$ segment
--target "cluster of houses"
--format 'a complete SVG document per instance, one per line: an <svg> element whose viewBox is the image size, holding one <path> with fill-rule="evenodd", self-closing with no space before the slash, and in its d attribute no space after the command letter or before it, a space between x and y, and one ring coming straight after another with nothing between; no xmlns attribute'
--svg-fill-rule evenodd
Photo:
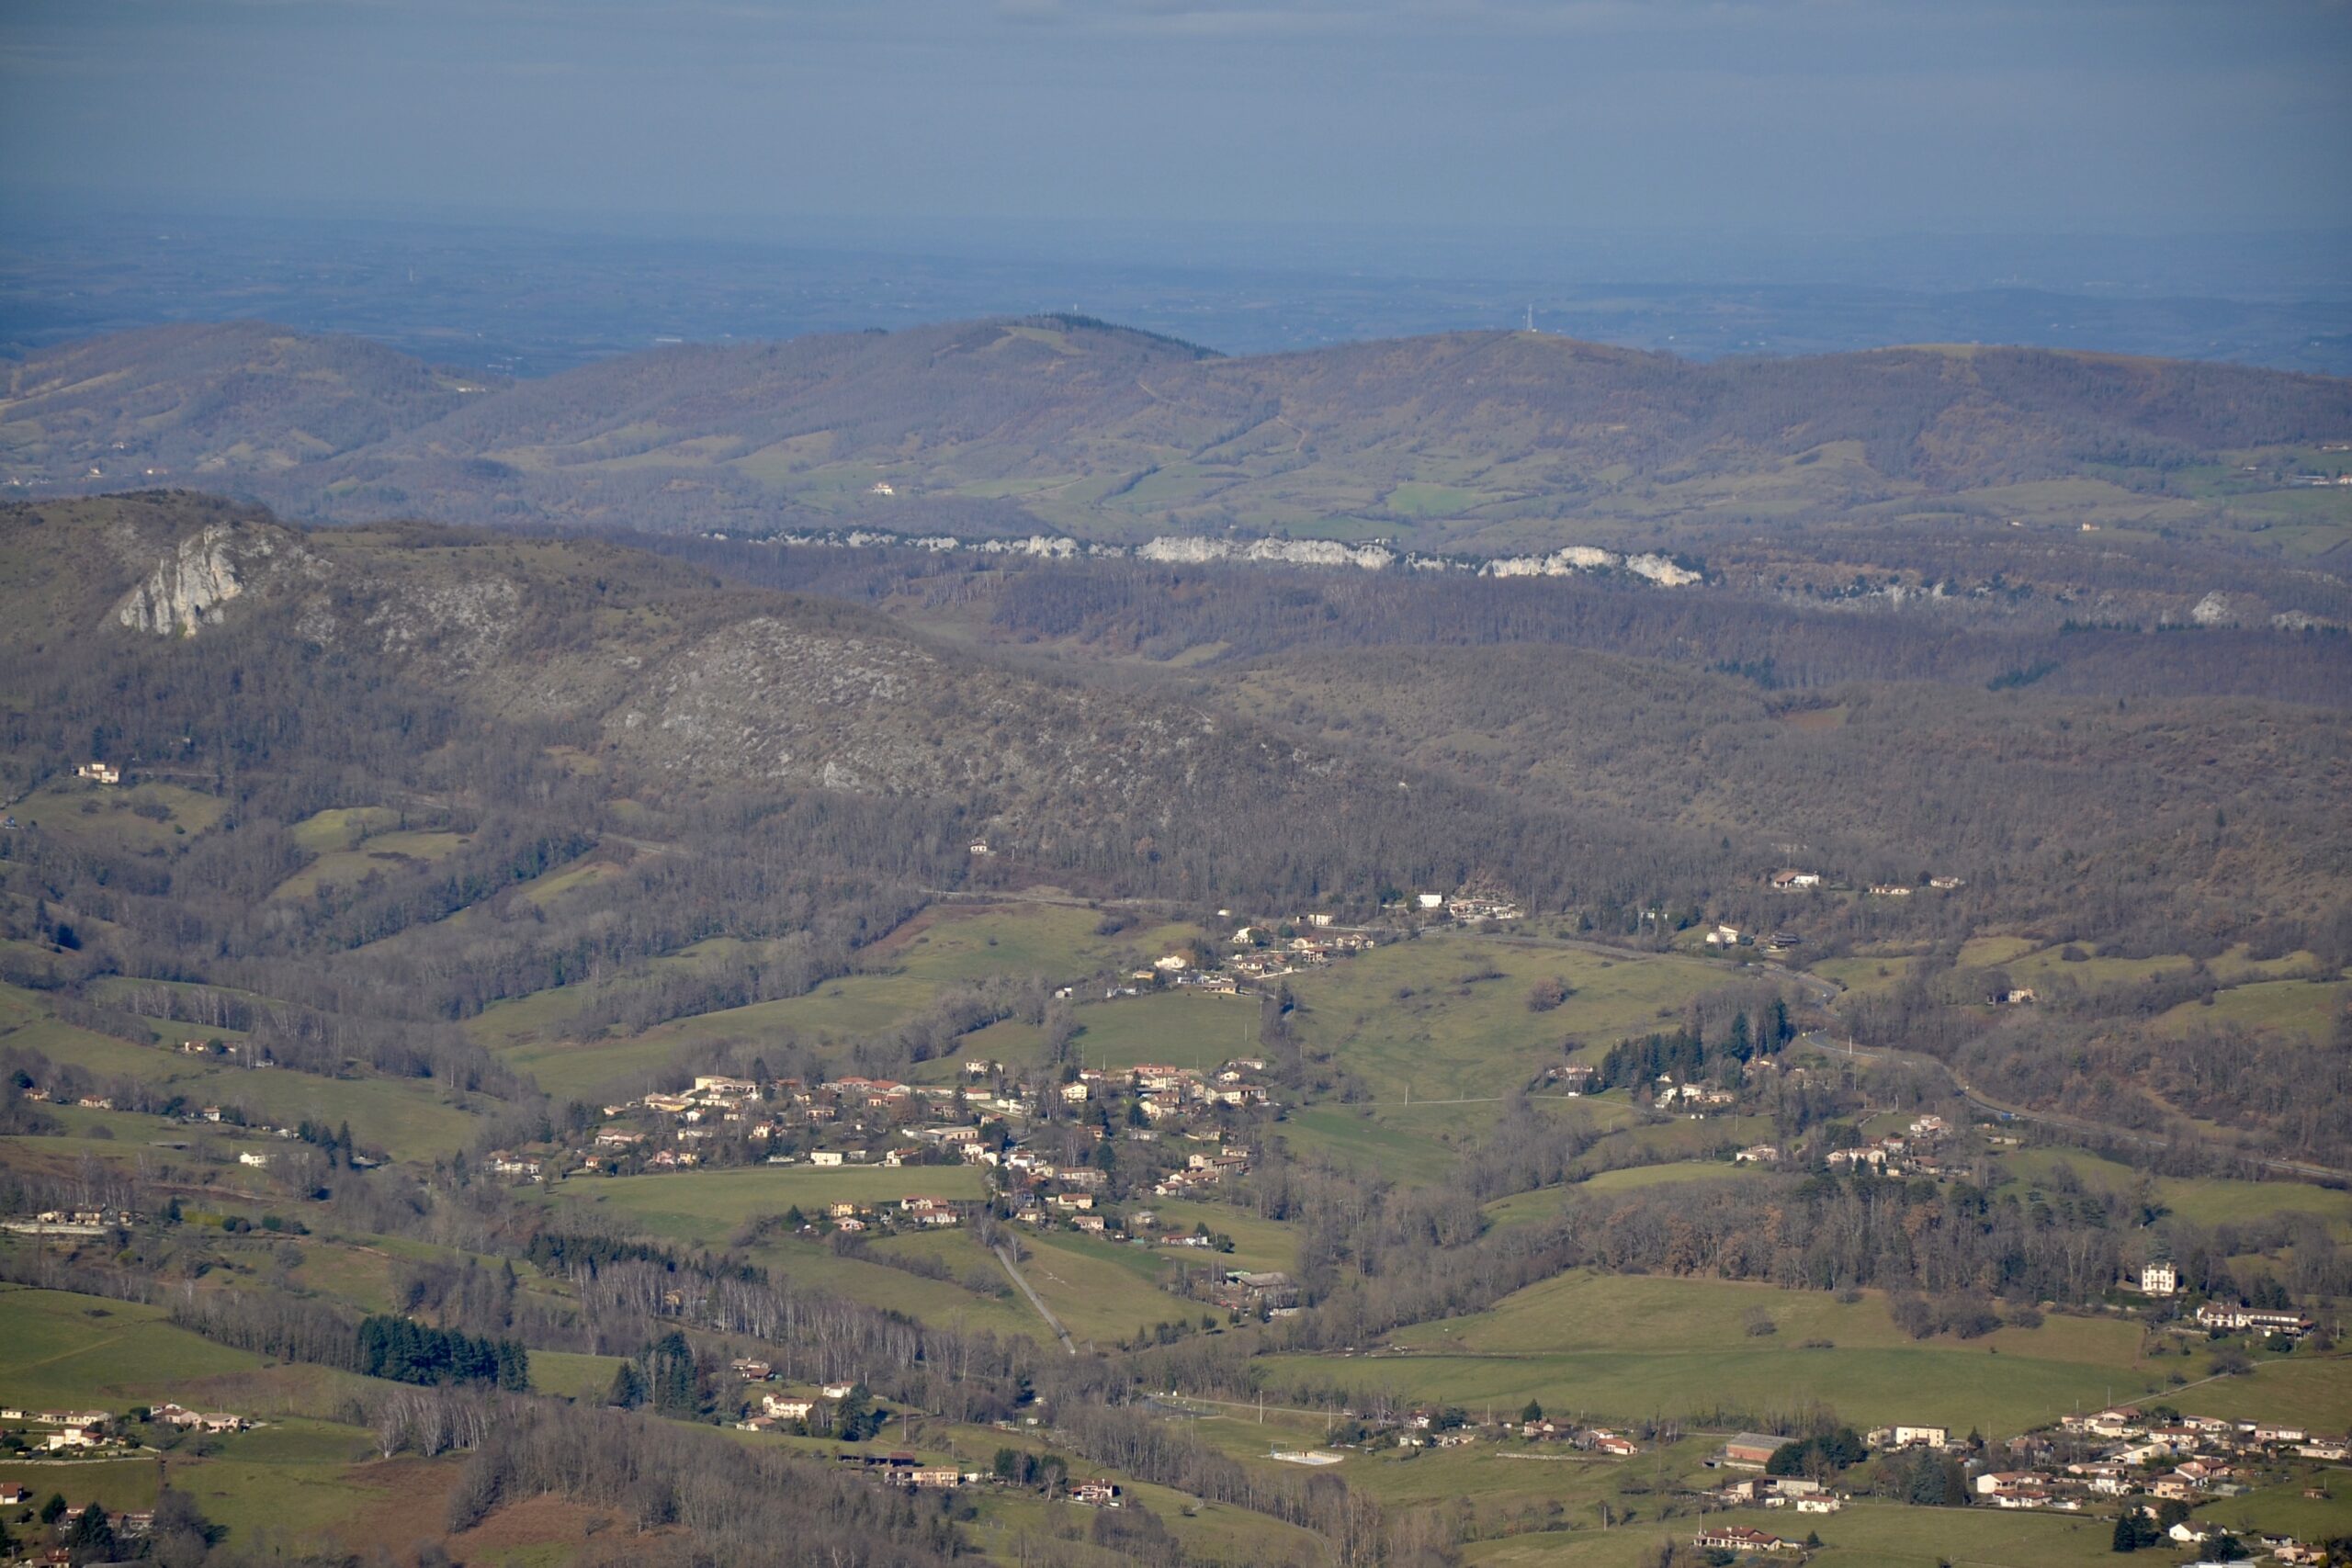
<svg viewBox="0 0 2352 1568"><path fill-rule="evenodd" d="M85 1208L44 1210L30 1216L0 1221L0 1229L22 1235L70 1237L96 1236L109 1229L130 1226L137 1218L130 1209Z"/></svg>
<svg viewBox="0 0 2352 1568"><path fill-rule="evenodd" d="M2346 1438L2312 1433L2299 1424L2148 1412L2126 1405L2064 1418L2053 1430L2027 1434L2005 1445L2012 1468L1986 1470L1973 1476L1972 1484L1981 1501L2001 1508L2074 1511L2126 1498L2195 1504L2233 1496L2250 1489L2249 1472L2297 1461L2340 1465L2352 1452ZM2202 1537L2181 1533L2174 1539L2188 1544Z"/></svg>
<svg viewBox="0 0 2352 1568"><path fill-rule="evenodd" d="M814 1393L798 1393L778 1390L765 1390L757 1394L758 1413L747 1414L737 1425L741 1429L761 1431L807 1426L823 1404L838 1405L858 1391L855 1381L837 1379L820 1384ZM738 1358L729 1364L732 1374L746 1384L763 1384L775 1382L778 1374L773 1363L760 1359Z"/></svg>
<svg viewBox="0 0 2352 1568"><path fill-rule="evenodd" d="M2188 1506L2233 1496L2276 1479L2271 1472L2289 1463L2342 1464L2352 1453L2346 1438L2312 1434L2297 1424L2257 1422L2119 1407L2065 1418L2055 1427L2010 1439L1988 1461L1972 1461L1969 1484L1980 1506L2070 1513L2176 1503ZM1847 1497L1823 1483L1801 1477L1758 1474L1731 1481L1707 1495L1725 1506L1777 1508L1798 1514L1832 1514L1845 1507ZM1747 1554L1800 1551L1798 1543L1747 1526L1717 1523L1694 1538L1697 1547ZM1955 1451L1947 1427L1898 1424L1866 1434L1871 1450ZM1760 1472L1788 1438L1744 1432L1729 1438L1713 1461L1725 1469ZM2324 1553L2287 1537L2263 1536L2259 1544L2278 1562L2320 1563ZM2195 1547L2222 1532L2188 1516L2171 1524L2165 1533L2172 1544Z"/></svg>
<svg viewBox="0 0 2352 1568"><path fill-rule="evenodd" d="M140 1446L130 1419L107 1410L34 1409L13 1407L0 1408L0 1422L11 1423L10 1431L25 1448L64 1457L136 1449ZM242 1432L254 1425L248 1417L230 1413L196 1411L169 1402L152 1406L144 1414L151 1424L210 1433Z"/></svg>
<svg viewBox="0 0 2352 1568"><path fill-rule="evenodd" d="M2209 1301L2198 1306L2195 1312L2175 1325L2178 1331L2215 1334L2245 1333L2298 1339L2313 1333L2317 1325L2308 1314L2290 1308L2265 1308L2238 1303ZM2126 1275L2122 1285L2150 1298L2164 1299L2181 1293L2183 1287L2176 1263L2159 1257L2143 1264L2135 1276Z"/></svg>
<svg viewBox="0 0 2352 1568"><path fill-rule="evenodd" d="M826 1204L819 1217L808 1221L806 1228L811 1231L829 1230L839 1234L890 1233L954 1227L962 1224L968 1205L951 1199L934 1196L911 1196L868 1205L842 1199Z"/></svg>
<svg viewBox="0 0 2352 1568"><path fill-rule="evenodd" d="M721 1140L749 1146L751 1156L771 1165L806 1164L818 1168L947 1164L981 1165L1023 1173L1008 1185L1017 1191L1035 1183L1017 1143L1021 1128L1097 1103L1107 1112L1126 1101L1138 1126L1211 1136L1219 1113L1275 1105L1264 1060L1242 1057L1207 1071L1155 1063L1124 1069L1088 1068L1032 1080L1008 1076L1001 1062L968 1061L962 1082L922 1085L851 1075L809 1085L790 1077L763 1084L721 1075L700 1075L688 1089L603 1106L605 1121L577 1148L547 1152L495 1150L484 1161L490 1173L522 1180L545 1180L568 1162L571 1176L684 1169L706 1164ZM1168 1194L1220 1178L1238 1163L1221 1156L1199 1162Z"/></svg>
<svg viewBox="0 0 2352 1568"><path fill-rule="evenodd" d="M1792 1510L1799 1514L1829 1514L1838 1512L1847 1505L1848 1496L1820 1483L1797 1476L1768 1476L1740 1477L1714 1489L1709 1495L1728 1506L1759 1506Z"/></svg>
<svg viewBox="0 0 2352 1568"><path fill-rule="evenodd" d="M825 1406L838 1407L860 1391L854 1381L837 1380L820 1384L812 1393L765 1389L756 1394L757 1410L749 1410L734 1426L744 1431L808 1433L823 1427ZM841 1453L841 1461L876 1474L884 1482L915 1491L948 1491L1000 1483L992 1472L923 1459L905 1450L876 1452L864 1450ZM1065 1495L1071 1502L1096 1506L1120 1506L1123 1497L1119 1487L1105 1479L1069 1482ZM763 1384L776 1381L774 1364L758 1359L736 1359L729 1369L745 1384Z"/></svg>
<svg viewBox="0 0 2352 1568"><path fill-rule="evenodd" d="M1802 939L1792 931L1776 930L1759 938L1739 927L1722 921L1711 925L1704 933L1703 943L1709 947L1727 950L1744 946L1758 946L1768 954L1780 954L1802 944Z"/></svg>
<svg viewBox="0 0 2352 1568"><path fill-rule="evenodd" d="M1119 1070L1083 1068L1052 1091L1067 1105L1078 1105L1131 1095L1147 1123L1155 1126L1195 1118L1221 1108L1271 1107L1274 1102L1271 1086L1263 1080L1268 1066L1263 1059L1251 1057L1225 1062L1212 1073L1167 1064L1147 1063Z"/></svg>
<svg viewBox="0 0 2352 1568"><path fill-rule="evenodd" d="M1153 1187L1154 1194L1162 1198L1186 1196L1217 1185L1230 1178L1245 1174L1250 1168L1250 1151L1234 1147L1222 1147L1212 1153L1194 1152L1187 1156L1187 1165L1170 1171Z"/></svg>
<svg viewBox="0 0 2352 1568"><path fill-rule="evenodd" d="M70 1453L138 1446L112 1412L102 1410L32 1410L10 1407L0 1409L0 1421L26 1424L16 1434L26 1448L54 1453Z"/></svg>
<svg viewBox="0 0 2352 1568"><path fill-rule="evenodd" d="M1700 1551L1741 1553L1779 1553L1802 1551L1802 1543L1786 1540L1771 1533L1738 1525L1721 1525L1698 1532L1692 1542Z"/></svg>
<svg viewBox="0 0 2352 1568"><path fill-rule="evenodd" d="M1229 994L1239 993L1242 982L1262 982L1299 972L1327 967L1339 958L1366 952L1376 945L1377 938L1366 931L1332 929L1329 915L1307 917L1288 935L1254 925L1244 925L1233 932L1228 944L1234 950L1212 968L1185 967L1189 961L1175 953L1156 961L1155 969L1175 984Z"/></svg>
<svg viewBox="0 0 2352 1568"><path fill-rule="evenodd" d="M2209 1302L2200 1305L2193 1315L2195 1325L2204 1330L2221 1332L2250 1332L2297 1338L2311 1334L2316 1325L2312 1318L2294 1310L2261 1309L2244 1305Z"/></svg>
<svg viewBox="0 0 2352 1568"><path fill-rule="evenodd" d="M1137 1243L1177 1246L1209 1246L1208 1239L1197 1234L1160 1233L1158 1216L1147 1208L1118 1216L1102 1206L1109 1180L1102 1170L1091 1165L1058 1163L1033 1149L1016 1146L1007 1150L1001 1160L997 1179L1014 1219L1040 1228L1055 1225L1097 1235L1120 1235ZM1246 1148L1223 1145L1186 1155L1187 1163L1171 1169L1150 1188L1154 1195L1171 1198L1191 1195L1247 1172L1252 1156Z"/></svg>
<svg viewBox="0 0 2352 1568"><path fill-rule="evenodd" d="M1933 1145L1949 1136L1952 1130L1943 1117L1925 1114L1912 1121L1903 1134L1872 1136L1853 1146L1830 1150L1824 1158L1832 1169L1870 1170L1877 1174L1938 1177L1943 1169L1932 1152Z"/></svg>
<svg viewBox="0 0 2352 1568"><path fill-rule="evenodd" d="M1524 908L1517 902L1492 890L1464 890L1451 896L1428 893L1418 894L1416 902L1420 911L1426 914L1442 910L1447 919L1459 923L1471 924L1486 921L1510 921L1524 919Z"/></svg>
<svg viewBox="0 0 2352 1568"><path fill-rule="evenodd" d="M1782 869L1771 874L1768 882L1773 890L1784 892L1802 892L1820 889L1828 885L1821 873L1792 867ZM1875 897L1907 897L1918 891L1912 884L1880 883L1867 886L1868 895ZM1964 879L1954 875L1938 874L1927 878L1927 887L1938 891L1952 891L1964 886Z"/></svg>

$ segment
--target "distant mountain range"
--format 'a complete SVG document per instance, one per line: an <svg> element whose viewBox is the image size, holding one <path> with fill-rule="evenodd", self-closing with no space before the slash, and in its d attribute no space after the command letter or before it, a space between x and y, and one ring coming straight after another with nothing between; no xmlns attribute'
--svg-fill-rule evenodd
<svg viewBox="0 0 2352 1568"><path fill-rule="evenodd" d="M1722 525L1884 522L1934 513L2062 517L2091 497L2179 523L2229 506L2239 492L2279 491L2352 435L2352 381L2216 365L2026 349L1916 346L1809 358L1698 362L1531 333L1460 333L1230 359L1175 340L1067 315L636 354L537 380L502 381L435 367L366 341L245 322L144 329L41 352L8 368L0 407L0 482L20 495L194 486L265 502L287 517L352 522L388 518L756 536L796 530L861 528L974 538L1048 536L1130 544L1169 535L1396 542L1409 548L1499 557L1583 545L1629 551L1690 546Z"/></svg>

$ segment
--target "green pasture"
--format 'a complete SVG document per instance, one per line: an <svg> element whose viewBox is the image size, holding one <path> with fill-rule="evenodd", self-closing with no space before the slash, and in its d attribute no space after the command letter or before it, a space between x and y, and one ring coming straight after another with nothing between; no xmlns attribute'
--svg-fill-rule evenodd
<svg viewBox="0 0 2352 1568"><path fill-rule="evenodd" d="M2321 1432L2341 1433L2352 1419L2352 1358L2343 1355L2321 1356L2303 1349L2282 1357L2258 1357L2250 1374L2206 1381L2165 1393L2163 1399L2186 1413L2232 1418L2299 1422ZM2352 1495L2352 1481L2343 1489Z"/></svg>
<svg viewBox="0 0 2352 1568"><path fill-rule="evenodd" d="M368 834L356 848L322 850L310 863L288 877L269 895L272 900L294 900L312 897L326 884L350 887L373 874L388 874L412 866L428 864L447 857L470 842L470 836L454 832L396 829Z"/></svg>
<svg viewBox="0 0 2352 1568"><path fill-rule="evenodd" d="M23 796L9 811L28 827L65 840L100 845L109 850L153 853L180 849L220 821L229 808L221 799L175 784L140 780L134 769L129 784L112 787L71 778L57 779Z"/></svg>
<svg viewBox="0 0 2352 1568"><path fill-rule="evenodd" d="M1095 1341L1105 1349L1166 1321L1198 1320L1204 1314L1223 1314L1206 1303L1187 1301L1159 1289L1154 1282L1170 1256L1160 1251L1086 1238L1068 1232L1023 1235L1022 1274L1082 1347ZM1216 1267L1216 1255L1204 1253L1191 1262Z"/></svg>
<svg viewBox="0 0 2352 1568"><path fill-rule="evenodd" d="M2029 938L2006 935L1978 935L1971 938L1962 944L1956 958L1956 966L1962 969L1983 968L2004 964L2034 952L2040 944Z"/></svg>
<svg viewBox="0 0 2352 1568"><path fill-rule="evenodd" d="M1272 1130L1299 1156L1326 1158L1337 1165L1360 1168L1373 1168L1397 1181L1419 1184L1440 1181L1453 1171L1459 1156L1442 1137L1408 1129L1423 1125L1446 1111L1443 1107L1401 1109L1392 1116L1382 1116L1369 1109L1342 1104L1324 1104L1288 1112Z"/></svg>
<svg viewBox="0 0 2352 1568"><path fill-rule="evenodd" d="M2290 1533L2307 1543L2352 1536L2352 1480L2342 1469L2320 1472L2332 1495L2324 1499L2306 1498L2301 1492L2310 1483L2307 1472L2285 1483L2256 1489L2242 1496L2206 1503L2197 1510L2199 1517L2244 1532L2262 1530Z"/></svg>
<svg viewBox="0 0 2352 1568"><path fill-rule="evenodd" d="M1197 1224L1205 1224L1210 1231L1231 1237L1236 1248L1231 1254L1205 1254L1188 1249L1171 1249L1171 1256L1198 1260L1213 1256L1223 1258L1229 1267L1256 1270L1290 1271L1296 1267L1297 1232L1290 1223L1261 1218L1250 1210L1218 1203L1179 1200L1145 1199L1133 1206L1151 1210L1162 1230L1189 1232Z"/></svg>
<svg viewBox="0 0 2352 1568"><path fill-rule="evenodd" d="M826 1168L800 1166L682 1172L611 1178L574 1178L557 1184L548 1193L548 1201L593 1205L629 1218L636 1228L662 1236L707 1245L722 1245L737 1227L754 1218L780 1214L796 1206L815 1218L831 1202L885 1203L912 1195L976 1200L984 1190L977 1169L961 1165L892 1168L877 1166Z"/></svg>
<svg viewBox="0 0 2352 1568"><path fill-rule="evenodd" d="M1824 960L1809 965L1809 972L1838 984L1850 995L1868 996L1894 990L1904 983L1919 962L1917 956L1886 955L1883 956L1858 956Z"/></svg>
<svg viewBox="0 0 2352 1568"><path fill-rule="evenodd" d="M2184 1003L2160 1015L2152 1026L2159 1032L2178 1036L2199 1028L2234 1026L2254 1031L2300 1033L2316 1044L2333 1040L2352 1003L2352 980L2279 979L2238 985L2216 992L2210 1004Z"/></svg>
<svg viewBox="0 0 2352 1568"><path fill-rule="evenodd" d="M0 1396L27 1406L111 1408L157 1402L206 1379L263 1366L262 1357L220 1346L169 1324L162 1308L54 1292L0 1287Z"/></svg>
<svg viewBox="0 0 2352 1568"><path fill-rule="evenodd" d="M534 1349L528 1357L533 1391L582 1402L602 1402L623 1359L619 1357Z"/></svg>
<svg viewBox="0 0 2352 1568"><path fill-rule="evenodd" d="M1225 1061L1258 1053L1260 1010L1254 998L1183 988L1163 990L1081 1006L1074 1012L1080 1030L1072 1045L1087 1066L1115 1069L1150 1062L1212 1071Z"/></svg>
<svg viewBox="0 0 2352 1568"><path fill-rule="evenodd" d="M1716 1161L1685 1160L1606 1170L1565 1187L1550 1187L1515 1194L1486 1204L1483 1210L1490 1224L1499 1228L1541 1222L1557 1216L1567 1200L1579 1192L1615 1192L1684 1183L1746 1180L1760 1173L1759 1168Z"/></svg>
<svg viewBox="0 0 2352 1568"><path fill-rule="evenodd" d="M2136 1325L2120 1319L2051 1315L2036 1329L2005 1327L1973 1341L1939 1338L1917 1343L1893 1322L1883 1294L1870 1291L1852 1303L1841 1303L1833 1294L1697 1277L1620 1276L1577 1269L1517 1292L1485 1313L1404 1328L1392 1337L1397 1347L1463 1353L1523 1353L1592 1348L1646 1354L1697 1348L1732 1348L1770 1355L1807 1340L1828 1340L1839 1350L1937 1348L2130 1370L2135 1362L2140 1336ZM1746 1332L1751 1312L1768 1315L1776 1332L1762 1337Z"/></svg>
<svg viewBox="0 0 2352 1568"><path fill-rule="evenodd" d="M1017 1296L995 1257L978 1245L965 1227L875 1240L863 1254L837 1255L825 1244L781 1237L752 1250L753 1259L800 1284L826 1289L880 1310L899 1313L935 1326L1045 1339L1049 1332L1026 1302ZM930 1279L879 1261L893 1254L922 1254L940 1258L951 1270L947 1280ZM986 1292L968 1290L963 1282L967 1275L985 1275L989 1283Z"/></svg>
<svg viewBox="0 0 2352 1568"><path fill-rule="evenodd" d="M661 1023L632 1036L573 1038L573 1021L597 991L586 982L495 1003L467 1025L469 1033L555 1095L583 1094L632 1075L666 1066L683 1053L718 1043L791 1039L821 1047L882 1033L933 1006L948 987L1000 976L1074 978L1115 964L1134 964L1179 946L1195 931L1189 926L1136 928L1107 938L1093 934L1102 916L1088 909L1043 903L930 908L862 953L858 971L826 981L802 996L712 1011ZM739 961L753 944L718 937L600 983L604 987L626 987L662 970ZM1025 1061L1035 1057L1036 1035L1023 1025L1023 1033L986 1041L987 1054Z"/></svg>
<svg viewBox="0 0 2352 1568"><path fill-rule="evenodd" d="M391 807L366 806L323 809L290 827L288 834L300 848L314 855L356 848L371 835L396 829L401 815Z"/></svg>
<svg viewBox="0 0 2352 1568"><path fill-rule="evenodd" d="M1582 1056L1594 1057L1618 1040L1668 1026L1691 997L1724 983L1719 968L1681 958L1614 959L1538 940L1446 935L1391 944L1325 969L1294 976L1289 984L1301 1004L1292 1026L1311 1047L1328 1050L1381 1101L1506 1096L1523 1088L1544 1069L1566 1059L1562 1045L1573 1041ZM1528 995L1538 980L1563 979L1573 992L1566 1004L1544 1013L1529 1010Z"/></svg>
<svg viewBox="0 0 2352 1568"><path fill-rule="evenodd" d="M1895 1327L1877 1292L1846 1304L1830 1295L1695 1278L1605 1276L1578 1270L1520 1291L1487 1312L1409 1327L1391 1337L1403 1354L1349 1361L1283 1357L1284 1371L1419 1399L1488 1400L1515 1408L1533 1395L1547 1406L1619 1419L1713 1410L1788 1408L1809 1391L1859 1423L1925 1418L2005 1436L2077 1407L2146 1393L2162 1380L2137 1361L2139 1331L2126 1321L2052 1316L2035 1330L2007 1327L1971 1342L1943 1337L1917 1343ZM1750 1314L1771 1322L1770 1334L1749 1333Z"/></svg>
<svg viewBox="0 0 2352 1568"><path fill-rule="evenodd" d="M37 1049L54 1061L74 1063L102 1080L114 1076L132 1078L159 1090L184 1095L191 1104L243 1105L251 1118L288 1126L308 1119L335 1125L347 1121L361 1143L384 1147L398 1158L428 1158L459 1148L472 1134L474 1122L466 1109L447 1103L432 1080L360 1077L329 1079L286 1069L246 1070L164 1048L160 1043L191 1032L175 1025L155 1025L157 1045L142 1045L79 1028L48 1016L38 994L0 986L0 1025L11 1015L26 1020L0 1029L0 1044ZM152 1122L148 1139L171 1134L164 1122Z"/></svg>
<svg viewBox="0 0 2352 1568"><path fill-rule="evenodd" d="M1999 1156L1999 1168L2009 1179L2027 1189L2053 1194L2058 1167L2068 1167L2086 1190L2133 1194L2144 1181L2154 1202L2177 1216L2200 1225L2252 1222L2288 1213L2309 1213L2331 1220L2339 1236L2352 1240L2352 1193L2288 1179L2256 1182L2218 1178L2191 1179L2148 1177L2128 1166L2080 1151L2048 1148L2009 1150Z"/></svg>
<svg viewBox="0 0 2352 1568"><path fill-rule="evenodd" d="M1791 1342L1762 1351L1726 1348L1632 1353L1604 1349L1517 1354L1419 1355L1341 1361L1324 1358L1280 1356L1265 1362L1271 1375L1357 1391L1378 1390L1408 1400L1518 1409L1532 1396L1550 1408L1623 1422L1658 1416L1799 1408L1817 1399L1858 1424L1930 1419L2001 1437L2045 1423L2073 1409L2097 1408L2109 1398L2142 1397L2160 1385L2151 1375L1973 1349L1927 1348L1802 1351Z"/></svg>

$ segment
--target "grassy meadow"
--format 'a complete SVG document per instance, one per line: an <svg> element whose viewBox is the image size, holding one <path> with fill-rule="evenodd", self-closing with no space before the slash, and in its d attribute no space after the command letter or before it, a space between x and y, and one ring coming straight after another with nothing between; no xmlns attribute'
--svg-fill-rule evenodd
<svg viewBox="0 0 2352 1568"><path fill-rule="evenodd" d="M1278 1357L1283 1375L1359 1389L1388 1390L1404 1398L1516 1409L1532 1396L1550 1408L1612 1419L1791 1408L1817 1397L1859 1424L1924 1419L2003 1437L2069 1412L2160 1388L2165 1373L2138 1361L2139 1329L2122 1321L2050 1316L2039 1329L2003 1328L1975 1340L1912 1340L1892 1323L1883 1295L1870 1292L1849 1304L1830 1295L1703 1279L1604 1276L1578 1270L1524 1289L1483 1313L1408 1327L1392 1336L1393 1353L1351 1361ZM1750 1332L1754 1318L1770 1320L1770 1333Z"/></svg>
<svg viewBox="0 0 2352 1568"><path fill-rule="evenodd" d="M361 1143L388 1150L396 1159L429 1159L453 1152L469 1140L475 1122L465 1105L451 1103L433 1080L357 1076L333 1079L285 1069L250 1070L179 1054L170 1045L185 1035L220 1033L162 1022L150 1029L151 1044L142 1044L69 1024L51 1015L40 994L0 984L0 1047L19 1046L39 1050L54 1061L74 1063L101 1080L113 1076L135 1079L160 1091L184 1096L192 1106L211 1103L245 1107L249 1119L286 1126L311 1119L334 1125L347 1121ZM169 1124L148 1118L148 1125L163 1130Z"/></svg>
<svg viewBox="0 0 2352 1568"><path fill-rule="evenodd" d="M1300 1005L1293 1025L1306 1043L1329 1052L1379 1102L1500 1097L1523 1089L1544 1069L1568 1058L1593 1059L1622 1038L1669 1026L1690 998L1724 983L1721 968L1676 956L1637 960L1604 956L1535 938L1492 939L1447 934L1392 944L1290 980ZM1539 981L1564 980L1572 993L1561 1007L1541 1013L1528 1008L1529 992Z"/></svg>
<svg viewBox="0 0 2352 1568"><path fill-rule="evenodd" d="M577 1178L557 1184L547 1196L550 1202L588 1205L626 1216L632 1225L650 1235L699 1245L721 1245L737 1227L755 1219L782 1214L796 1206L812 1216L835 1201L877 1205L913 1196L977 1200L984 1191L979 1172L960 1165L926 1167L762 1167L605 1178Z"/></svg>

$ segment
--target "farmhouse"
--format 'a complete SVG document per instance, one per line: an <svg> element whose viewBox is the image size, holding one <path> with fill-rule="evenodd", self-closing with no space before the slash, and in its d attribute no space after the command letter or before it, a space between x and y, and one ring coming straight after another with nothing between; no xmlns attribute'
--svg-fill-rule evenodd
<svg viewBox="0 0 2352 1568"><path fill-rule="evenodd" d="M1775 1552L1799 1551L1797 1545L1768 1533L1739 1526L1726 1526L1702 1532L1694 1538L1694 1544L1702 1551L1756 1551Z"/></svg>
<svg viewBox="0 0 2352 1568"><path fill-rule="evenodd" d="M156 1422L185 1428L192 1428L212 1433L234 1432L247 1429L252 1425L248 1418L235 1414L223 1412L198 1412L167 1401L152 1408L151 1416Z"/></svg>
<svg viewBox="0 0 2352 1568"><path fill-rule="evenodd" d="M758 1086L753 1080L723 1076L703 1075L694 1078L694 1092L698 1095L723 1097L747 1098L757 1095Z"/></svg>
<svg viewBox="0 0 2352 1568"><path fill-rule="evenodd" d="M1739 1433L1727 1439L1723 1448L1722 1463L1730 1468L1762 1470L1786 1440L1779 1437L1752 1433Z"/></svg>
<svg viewBox="0 0 2352 1568"><path fill-rule="evenodd" d="M2232 1331L2254 1331L2298 1336L2311 1332L2313 1325L2311 1320L2295 1312L2268 1310L2209 1303L2197 1309L2196 1319L2201 1327Z"/></svg>
<svg viewBox="0 0 2352 1568"><path fill-rule="evenodd" d="M1822 885L1823 878L1819 874L1792 868L1777 872L1770 879L1771 887L1780 891L1795 891L1815 889Z"/></svg>

